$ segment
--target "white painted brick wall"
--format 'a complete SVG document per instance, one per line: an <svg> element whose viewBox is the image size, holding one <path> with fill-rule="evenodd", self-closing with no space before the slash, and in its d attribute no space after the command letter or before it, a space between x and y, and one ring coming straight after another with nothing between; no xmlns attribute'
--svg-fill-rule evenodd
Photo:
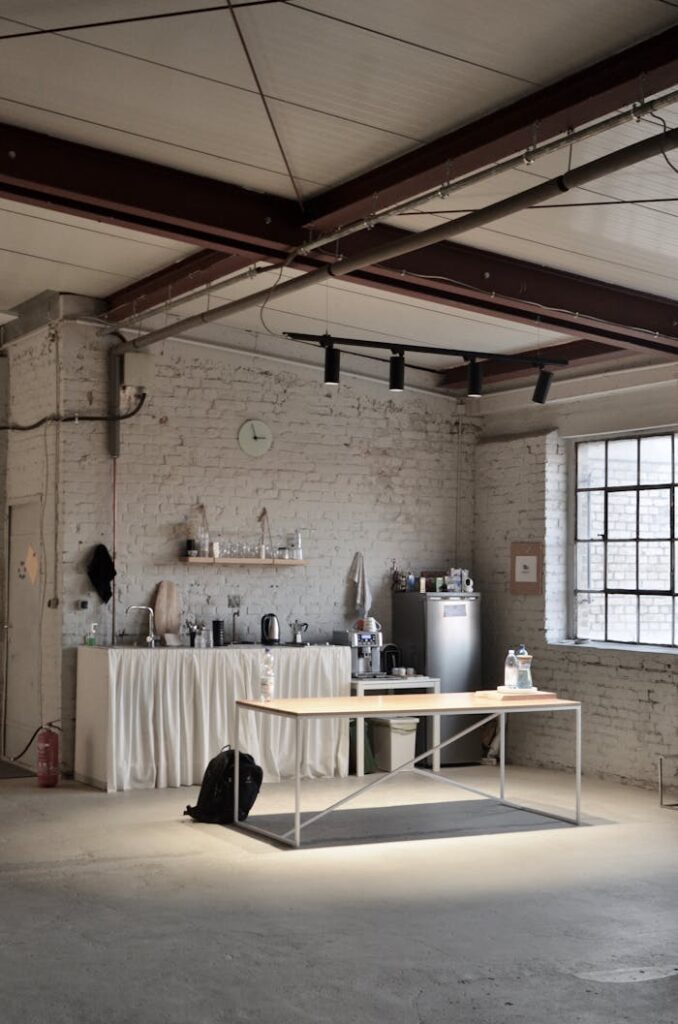
<svg viewBox="0 0 678 1024"><path fill-rule="evenodd" d="M655 782L657 755L676 752L678 744L678 659L675 655L583 648L546 643L545 631L552 640L565 635L566 565L564 499L566 484L565 452L556 435L552 433L543 436L481 441L476 450L476 519L474 540L477 582L485 595L484 606L486 685L494 685L501 673L506 650L522 640L534 656L533 673L536 684L583 702L584 768L588 773L648 784ZM539 718L515 716L511 721L509 756L519 763L561 767L573 764L573 723L565 716L543 714ZM539 597L512 596L508 593L510 542L516 540L545 542L546 594Z"/></svg>
<svg viewBox="0 0 678 1024"><path fill-rule="evenodd" d="M35 690L36 720L24 736L25 728L16 728L13 722L7 722L6 755L14 756L28 739L32 730L43 722L60 718L61 709L61 609L47 607L48 600L58 593L60 588L56 506L56 473L59 430L51 423L29 433L10 432L7 437L6 504L12 508L15 520L20 519L22 501L40 499L43 503L43 532L38 585L43 595L42 631L37 623L13 623L15 633L25 638L25 643L40 643L41 679L10 679L9 685ZM7 416L11 421L26 424L54 412L57 403L59 371L58 334L51 328L46 328L10 345L7 350L9 383ZM36 751L35 743L23 760L33 765Z"/></svg>
<svg viewBox="0 0 678 1024"><path fill-rule="evenodd" d="M308 640L324 641L356 619L347 575L355 550L363 551L375 600L373 609L390 639L390 565L394 557L405 570L472 564L473 456L476 428L464 421L459 442L455 404L446 398L410 392L391 397L385 387L344 375L340 389L325 390L317 372L260 359L169 343L155 359L155 380L142 414L122 425L122 455L117 461L118 528L116 597L118 626L140 631L141 618L124 619L127 604L148 604L160 579L173 580L181 590L184 609L208 620L224 617L230 638L229 593L242 596L239 637L258 641L261 615L272 610L279 616L284 640L290 638L289 622L296 617L309 622ZM91 621L99 621L104 639L111 640L110 608L101 606L89 587L83 567L94 544L104 543L112 550L112 463L107 454L105 424L67 426L60 476L63 496L64 718L74 715L74 652ZM278 544L289 530L300 528L308 567L285 569L189 567L180 563L186 523L197 501L205 503L212 533L253 543L258 537L257 515L266 505ZM106 350L92 328L62 324L64 404L68 411L106 408ZM238 428L248 418L264 419L273 429L274 443L268 454L258 459L246 458L237 445ZM458 479L460 490L459 550L455 552ZM91 602L86 612L75 607L81 597Z"/></svg>

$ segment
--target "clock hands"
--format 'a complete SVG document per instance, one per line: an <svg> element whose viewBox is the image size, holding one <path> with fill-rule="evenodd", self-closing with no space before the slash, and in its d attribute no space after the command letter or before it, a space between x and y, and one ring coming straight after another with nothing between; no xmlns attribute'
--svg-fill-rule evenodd
<svg viewBox="0 0 678 1024"><path fill-rule="evenodd" d="M255 428L253 423L252 426L252 436L255 441L263 440L264 438L259 437L256 433Z"/></svg>

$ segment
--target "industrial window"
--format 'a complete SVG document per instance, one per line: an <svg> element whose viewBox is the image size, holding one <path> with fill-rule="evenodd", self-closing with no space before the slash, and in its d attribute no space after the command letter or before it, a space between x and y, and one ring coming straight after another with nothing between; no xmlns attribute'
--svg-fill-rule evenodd
<svg viewBox="0 0 678 1024"><path fill-rule="evenodd" d="M637 644L678 646L678 434L667 433L648 436L581 442L576 445L575 594L575 637L581 639Z"/></svg>

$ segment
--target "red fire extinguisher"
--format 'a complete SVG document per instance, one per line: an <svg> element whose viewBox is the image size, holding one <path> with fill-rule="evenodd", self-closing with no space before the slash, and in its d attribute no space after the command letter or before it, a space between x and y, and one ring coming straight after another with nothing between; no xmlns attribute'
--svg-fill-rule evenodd
<svg viewBox="0 0 678 1024"><path fill-rule="evenodd" d="M58 732L46 726L39 731L37 738L37 777L38 785L42 787L51 787L56 786L59 780L59 741Z"/></svg>

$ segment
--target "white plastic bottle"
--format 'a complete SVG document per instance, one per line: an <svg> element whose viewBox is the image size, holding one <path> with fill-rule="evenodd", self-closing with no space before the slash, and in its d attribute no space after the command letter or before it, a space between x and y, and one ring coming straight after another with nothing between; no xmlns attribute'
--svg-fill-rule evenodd
<svg viewBox="0 0 678 1024"><path fill-rule="evenodd" d="M272 652L269 648L265 648L261 655L260 678L260 698L261 702L269 702L274 699L275 681L274 661Z"/></svg>
<svg viewBox="0 0 678 1024"><path fill-rule="evenodd" d="M513 689L518 687L518 679L519 667L518 660L513 649L509 649L505 662L504 675L504 686Z"/></svg>

